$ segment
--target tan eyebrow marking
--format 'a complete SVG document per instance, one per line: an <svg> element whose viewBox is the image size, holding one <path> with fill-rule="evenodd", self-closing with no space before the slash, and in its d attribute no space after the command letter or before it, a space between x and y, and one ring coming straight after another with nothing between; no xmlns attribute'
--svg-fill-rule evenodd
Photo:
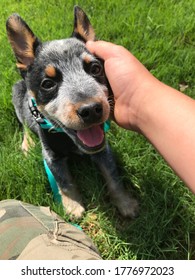
<svg viewBox="0 0 195 280"><path fill-rule="evenodd" d="M56 77L56 70L54 66L50 65L49 65L45 68L45 72L47 76L52 78Z"/></svg>
<svg viewBox="0 0 195 280"><path fill-rule="evenodd" d="M82 54L82 60L83 58L84 62L88 64L92 62L93 58L89 53L85 52Z"/></svg>

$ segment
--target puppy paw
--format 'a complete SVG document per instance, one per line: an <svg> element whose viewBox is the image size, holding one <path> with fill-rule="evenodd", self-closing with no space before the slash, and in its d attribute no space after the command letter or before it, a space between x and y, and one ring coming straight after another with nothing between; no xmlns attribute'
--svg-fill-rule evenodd
<svg viewBox="0 0 195 280"><path fill-rule="evenodd" d="M81 218L85 210L82 204L79 200L75 200L67 195L66 195L63 193L61 194L62 198L62 202L63 206L65 209L66 214L71 215L69 216L73 219L75 218L77 219Z"/></svg>
<svg viewBox="0 0 195 280"><path fill-rule="evenodd" d="M82 217L84 212L85 212L85 210L83 206L79 204L75 205L75 204L73 205L69 206L71 205L66 206L66 208L65 209L67 214L70 215L70 216L73 220L74 218L78 219Z"/></svg>
<svg viewBox="0 0 195 280"><path fill-rule="evenodd" d="M118 208L122 216L125 217L136 218L138 215L139 209L139 205L136 199L130 198L128 199L127 199L123 205L118 206Z"/></svg>
<svg viewBox="0 0 195 280"><path fill-rule="evenodd" d="M134 218L138 216L139 209L139 205L136 199L130 197L129 194L124 195L120 196L120 200L119 197L116 202L115 200L115 203L119 211L123 217L128 218Z"/></svg>

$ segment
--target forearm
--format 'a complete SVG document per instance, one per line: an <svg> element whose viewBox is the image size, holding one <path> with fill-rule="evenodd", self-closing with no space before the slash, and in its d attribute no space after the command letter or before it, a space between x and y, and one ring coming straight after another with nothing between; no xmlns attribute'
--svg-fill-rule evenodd
<svg viewBox="0 0 195 280"><path fill-rule="evenodd" d="M140 131L155 147L181 179L189 186L195 194L195 101L187 96L159 82L157 82L155 86L147 93L147 97L143 101L142 107L139 108L138 118L137 120Z"/></svg>

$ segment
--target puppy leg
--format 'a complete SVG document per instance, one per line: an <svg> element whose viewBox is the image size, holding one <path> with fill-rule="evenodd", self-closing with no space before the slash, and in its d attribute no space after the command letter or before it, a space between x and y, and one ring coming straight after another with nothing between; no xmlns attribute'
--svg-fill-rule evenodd
<svg viewBox="0 0 195 280"><path fill-rule="evenodd" d="M109 192L113 202L117 207L120 213L125 217L130 217L134 218L137 214L138 210L138 202L133 198L131 196L125 189L119 177L117 169L113 155L109 145L107 145L106 149L103 151L97 154L95 154L91 156L93 160L97 163L103 174L107 182Z"/></svg>
<svg viewBox="0 0 195 280"><path fill-rule="evenodd" d="M67 160L64 158L51 158L51 156L48 156L48 153L44 153L44 157L58 185L62 200L62 203L65 209L66 213L76 218L80 218L85 210L82 204L81 199L80 193L78 192L77 188L74 184L67 166Z"/></svg>
<svg viewBox="0 0 195 280"><path fill-rule="evenodd" d="M28 152L30 148L35 146L35 144L31 137L30 136L28 130L24 128L23 140L21 148L23 152L25 155L26 157L28 153Z"/></svg>

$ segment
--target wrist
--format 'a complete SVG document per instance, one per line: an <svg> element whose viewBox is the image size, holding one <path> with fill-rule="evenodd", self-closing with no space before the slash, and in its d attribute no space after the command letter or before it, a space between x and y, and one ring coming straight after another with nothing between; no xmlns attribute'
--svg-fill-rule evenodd
<svg viewBox="0 0 195 280"><path fill-rule="evenodd" d="M146 137L152 142L151 135L153 139L153 134L159 135L161 134L161 130L165 130L165 127L168 127L170 122L171 117L179 116L182 109L184 105L189 98L183 94L154 78L153 82L144 85L144 89L140 95L140 101L137 107L137 110L135 114L134 125L137 131L144 135Z"/></svg>
<svg viewBox="0 0 195 280"><path fill-rule="evenodd" d="M165 85L158 80L148 72L148 73L144 78L146 79L141 79L136 89L133 94L132 94L128 100L128 129L130 129L138 132L142 134L145 134L145 126L146 128L150 119L154 117L153 114L155 111L155 109L159 110L158 106L161 106L154 103L158 102L160 100L159 97L160 92L162 92Z"/></svg>

